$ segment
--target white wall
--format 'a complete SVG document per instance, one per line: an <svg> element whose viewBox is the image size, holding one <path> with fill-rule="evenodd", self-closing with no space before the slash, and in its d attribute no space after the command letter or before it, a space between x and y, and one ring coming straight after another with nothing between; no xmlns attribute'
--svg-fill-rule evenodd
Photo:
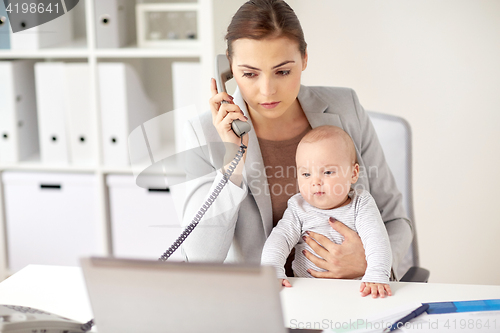
<svg viewBox="0 0 500 333"><path fill-rule="evenodd" d="M496 169L500 164L500 36L500 0L348 0L288 0L301 21L308 44L309 63L302 82L307 85L326 85L351 87L355 89L365 109L403 116L412 125L414 144L414 191L415 211L422 265L431 271L431 282L487 284L500 284L500 261L497 256L500 252L500 175ZM235 11L227 12L229 19Z"/></svg>

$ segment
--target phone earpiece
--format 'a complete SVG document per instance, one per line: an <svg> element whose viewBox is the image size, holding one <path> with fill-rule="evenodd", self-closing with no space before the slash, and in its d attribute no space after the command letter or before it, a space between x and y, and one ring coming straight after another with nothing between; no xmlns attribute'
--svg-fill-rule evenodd
<svg viewBox="0 0 500 333"><path fill-rule="evenodd" d="M225 83L229 80L233 78L229 62L226 56L221 54L216 56L216 64L215 62L216 70L216 80L218 92L227 92L226 90ZM249 123L239 120L234 120L231 125L233 130L235 134L239 137L247 133L252 129ZM226 101L222 101L222 103L230 103Z"/></svg>

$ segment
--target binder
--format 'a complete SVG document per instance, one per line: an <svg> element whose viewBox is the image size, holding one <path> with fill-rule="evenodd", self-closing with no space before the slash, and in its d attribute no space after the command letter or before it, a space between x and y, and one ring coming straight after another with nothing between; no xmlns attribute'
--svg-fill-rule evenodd
<svg viewBox="0 0 500 333"><path fill-rule="evenodd" d="M142 86L141 80L131 65L124 63L98 63L98 70L101 124L103 151L103 164L109 166L130 166L130 160L128 146L128 137L132 131L142 125L143 133L147 133L147 139L150 146L157 146L159 140L158 133L159 129L155 127L156 123L153 118L158 115L158 108L147 96ZM148 119L152 121L145 124Z"/></svg>
<svg viewBox="0 0 500 333"><path fill-rule="evenodd" d="M65 111L67 112L68 124L68 131L69 159L72 164L77 165L96 165L97 163L95 114L92 110L90 100L90 69L88 63L65 63L65 70L66 80L65 87Z"/></svg>
<svg viewBox="0 0 500 333"><path fill-rule="evenodd" d="M172 62L173 103L174 107L175 141L176 152L180 152L185 150L184 143L184 138L182 132L183 127L186 121L194 117L204 111L208 109L208 103L201 100L201 91L203 91L201 84L201 64L197 62Z"/></svg>
<svg viewBox="0 0 500 333"><path fill-rule="evenodd" d="M5 9L4 4L3 2L0 2L0 49L10 49L10 33L11 35L10 23L9 18Z"/></svg>
<svg viewBox="0 0 500 333"><path fill-rule="evenodd" d="M67 120L65 93L66 92L65 85L66 80L65 69L65 64L61 62L45 63L40 62L35 64L36 99L37 103L40 149L41 160L43 163L56 164L69 164L69 156L66 129Z"/></svg>
<svg viewBox="0 0 500 333"><path fill-rule="evenodd" d="M12 50L27 49L37 49L49 47L66 43L69 43L73 37L73 10L48 22L22 31L19 31L10 35L10 45ZM18 24L27 24L29 27L37 24L36 22L25 22L18 22ZM37 20L37 16L30 16L26 19L33 20Z"/></svg>
<svg viewBox="0 0 500 333"><path fill-rule="evenodd" d="M37 153L39 149L38 136L37 116L34 71L34 61L28 60L18 60L14 61L0 61L0 100L2 104L0 108L0 162L17 162L24 160Z"/></svg>
<svg viewBox="0 0 500 333"><path fill-rule="evenodd" d="M95 6L96 48L119 48L133 42L133 36L135 36L135 0L100 0L95 2Z"/></svg>

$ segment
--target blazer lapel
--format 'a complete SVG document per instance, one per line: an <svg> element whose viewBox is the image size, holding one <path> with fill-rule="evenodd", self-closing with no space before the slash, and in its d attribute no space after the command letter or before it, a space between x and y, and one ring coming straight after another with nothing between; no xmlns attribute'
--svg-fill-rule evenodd
<svg viewBox="0 0 500 333"><path fill-rule="evenodd" d="M301 86L298 97L298 99L305 114L312 128L324 125L331 125L339 127L344 129L342 125L341 120L338 114L332 113L329 109L330 105L314 93L311 88L305 86Z"/></svg>

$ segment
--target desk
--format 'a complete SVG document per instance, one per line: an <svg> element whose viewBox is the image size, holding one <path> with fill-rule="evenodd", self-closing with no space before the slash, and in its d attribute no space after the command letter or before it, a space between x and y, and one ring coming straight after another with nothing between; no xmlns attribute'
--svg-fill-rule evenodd
<svg viewBox="0 0 500 333"><path fill-rule="evenodd" d="M373 299L369 297L360 297L358 290L360 281L352 280L304 279L291 278L292 288L284 288L281 293L284 315L285 325L291 327L299 324L305 326L309 323L320 322L326 320L336 322L349 322L349 320L363 319L391 309L418 302L452 301L500 298L500 286L493 285L477 285L402 283L391 283L393 296L383 299ZM0 304L8 304L28 306L44 310L82 322L86 322L93 317L82 273L80 267L72 267L29 265L0 284Z"/></svg>
<svg viewBox="0 0 500 333"><path fill-rule="evenodd" d="M405 307L412 304L426 302L453 301L484 299L500 299L500 286L490 285L471 285L424 283L412 283L394 282L390 283L393 296L375 299L370 296L360 297L359 290L360 281L352 280L304 279L290 279L293 287L282 290L281 297L283 306L285 325L292 328L301 327L314 327L314 323L322 323L326 320L332 328L337 324L347 323L351 320L355 321L359 319L364 320L395 308Z"/></svg>

